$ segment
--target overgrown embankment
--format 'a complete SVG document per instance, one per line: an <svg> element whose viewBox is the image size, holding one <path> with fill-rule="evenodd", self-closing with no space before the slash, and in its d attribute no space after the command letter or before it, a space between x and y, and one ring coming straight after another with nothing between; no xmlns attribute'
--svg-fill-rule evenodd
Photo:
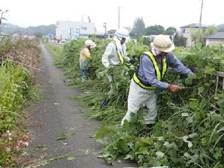
<svg viewBox="0 0 224 168"><path fill-rule="evenodd" d="M22 153L22 149L27 146L29 141L32 139L25 131L23 127L25 119L25 115L22 109L28 106L31 101L39 97L37 90L34 85L35 83L34 76L38 69L38 62L39 58L40 50L38 46L38 41L34 40L25 39L19 38L13 39L9 37L0 37L0 103L0 167L19 167L20 157Z"/></svg>
<svg viewBox="0 0 224 168"><path fill-rule="evenodd" d="M78 61L79 53L84 40L74 40L64 46L62 58L57 60L56 65L64 69L66 77L74 80L70 82L70 86L79 87L83 89L83 94L74 98L83 102L89 107L88 111L83 112L87 117L101 120L102 124L96 132L95 137L98 142L102 143L102 157L107 163L112 164L114 160L128 159L135 160L139 166L145 167L160 166L168 166L174 168L187 167L194 168L198 167L205 168L222 168L224 165L224 102L224 93L222 89L222 83L217 81L216 71L224 71L224 50L223 46L203 47L199 44L190 49L178 48L174 52L185 65L194 71L196 77L183 77L169 70L166 75L164 81L174 84L177 84L184 88L180 92L173 94L166 90L157 90L158 98L158 121L154 127L150 130L146 128L142 120L142 113L145 109L141 109L136 117L132 117L132 121L124 124L123 128L120 127L120 122L127 109L127 98L130 80L138 64L138 56L149 48L138 43L131 42L127 44L128 53L130 57L134 58L136 62L134 66L127 64L114 68L113 71L109 70L105 70L101 62L101 57L108 41L102 40L94 40L98 46L92 50L93 59L89 63L89 76L90 80L84 83L79 80L80 76L80 71ZM114 77L114 83L112 84L115 89L113 95L106 103L102 104L102 100L107 99L107 93L111 87L107 80L106 73L111 73Z"/></svg>

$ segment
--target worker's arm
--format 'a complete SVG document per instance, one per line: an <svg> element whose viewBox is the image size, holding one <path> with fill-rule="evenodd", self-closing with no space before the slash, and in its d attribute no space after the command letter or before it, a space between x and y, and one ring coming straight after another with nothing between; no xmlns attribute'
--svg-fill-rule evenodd
<svg viewBox="0 0 224 168"><path fill-rule="evenodd" d="M185 75L189 74L193 74L193 73L190 69L183 65L183 64L174 54L170 52L167 56L167 62L168 66L169 66L176 72L180 74L185 74Z"/></svg>
<svg viewBox="0 0 224 168"><path fill-rule="evenodd" d="M130 57L128 57L128 54L126 50L126 45L124 45L126 44L122 45L123 53L124 53L123 57L126 62L130 62L131 58L130 60Z"/></svg>

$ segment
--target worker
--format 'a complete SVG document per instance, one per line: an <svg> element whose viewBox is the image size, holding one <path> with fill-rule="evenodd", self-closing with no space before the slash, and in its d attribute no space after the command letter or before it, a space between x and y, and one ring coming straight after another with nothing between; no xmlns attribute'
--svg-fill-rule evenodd
<svg viewBox="0 0 224 168"><path fill-rule="evenodd" d="M85 43L84 47L82 48L80 52L79 63L81 71L82 82L83 81L87 80L86 79L86 77L87 69L88 59L92 59L92 57L90 53L90 49L94 48L95 46L96 48L96 44L91 40L86 40Z"/></svg>
<svg viewBox="0 0 224 168"><path fill-rule="evenodd" d="M194 73L188 68L181 63L172 52L175 47L169 37L164 35L157 35L151 44L151 51L145 52L140 56L140 60L136 72L135 72L131 81L129 93L128 98L128 109L126 114L122 120L120 125L123 125L125 120L130 121L131 117L131 113L136 114L140 107L144 105L147 107L147 111L144 112L143 116L144 122L146 126L150 127L155 124L156 120L157 112L156 101L157 103L157 96L154 89L166 89L174 93L182 89L178 85L174 84L170 84L162 81L163 78L166 72L168 67L171 67L176 73L187 75Z"/></svg>
<svg viewBox="0 0 224 168"><path fill-rule="evenodd" d="M129 34L128 30L124 28L119 28L121 29L116 30L113 40L106 46L106 49L102 57L102 63L108 70L111 69L112 69L117 66L120 65L124 64L124 61L134 64L135 61L129 58L127 55L125 41L126 43L127 38L129 38ZM113 78L110 73L107 75L109 82L113 82ZM110 92L114 92L112 88Z"/></svg>

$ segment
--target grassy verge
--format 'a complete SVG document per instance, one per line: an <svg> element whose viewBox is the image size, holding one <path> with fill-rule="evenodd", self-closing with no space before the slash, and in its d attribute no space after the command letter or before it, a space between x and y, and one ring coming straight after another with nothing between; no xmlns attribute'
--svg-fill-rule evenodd
<svg viewBox="0 0 224 168"><path fill-rule="evenodd" d="M48 43L47 42L46 47L52 56L57 59L62 59L63 57L63 51L62 53L63 49L63 46L62 46L58 44Z"/></svg>
<svg viewBox="0 0 224 168"><path fill-rule="evenodd" d="M9 37L0 42L1 49L0 50L1 61L0 62L0 119L0 167L19 167L19 163L22 156L23 150L28 144L32 139L32 138L29 134L25 129L25 125L26 115L22 110L29 105L34 101L40 100L42 96L40 91L36 87L35 75L37 71L38 67L39 58L38 57L40 50L37 41L31 41L27 39L19 39L12 41Z"/></svg>

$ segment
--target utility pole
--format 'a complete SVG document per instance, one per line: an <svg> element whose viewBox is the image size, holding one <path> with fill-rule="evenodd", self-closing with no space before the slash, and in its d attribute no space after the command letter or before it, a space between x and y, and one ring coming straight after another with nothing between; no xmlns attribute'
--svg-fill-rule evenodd
<svg viewBox="0 0 224 168"><path fill-rule="evenodd" d="M119 6L118 9L118 28L120 28L120 9L123 7Z"/></svg>
<svg viewBox="0 0 224 168"><path fill-rule="evenodd" d="M9 10L2 11L0 8L1 15L0 18L0 26L2 21L3 20L7 20L7 19L3 17L3 14L8 12Z"/></svg>
<svg viewBox="0 0 224 168"><path fill-rule="evenodd" d="M0 25L1 27L2 20L7 20L7 19L3 17L3 14L8 12L9 10L2 11L0 8L1 15L0 16ZM0 31L1 33L1 29L0 27Z"/></svg>
<svg viewBox="0 0 224 168"><path fill-rule="evenodd" d="M83 22L83 16L87 15L86 14L82 14L81 17L81 22Z"/></svg>
<svg viewBox="0 0 224 168"><path fill-rule="evenodd" d="M107 31L107 22L105 22L104 21L103 26L105 29L105 34Z"/></svg>
<svg viewBox="0 0 224 168"><path fill-rule="evenodd" d="M201 4L200 18L199 21L199 30L198 37L198 41L201 41L201 25L202 17L203 5L203 1L205 0L200 0L202 1Z"/></svg>
<svg viewBox="0 0 224 168"><path fill-rule="evenodd" d="M108 23L110 22L105 22L104 21L103 26L105 30L105 31L104 35L107 36L108 40L109 38L109 33L107 31L107 23Z"/></svg>
<svg viewBox="0 0 224 168"><path fill-rule="evenodd" d="M89 23L91 23L91 20L89 15L88 18Z"/></svg>

